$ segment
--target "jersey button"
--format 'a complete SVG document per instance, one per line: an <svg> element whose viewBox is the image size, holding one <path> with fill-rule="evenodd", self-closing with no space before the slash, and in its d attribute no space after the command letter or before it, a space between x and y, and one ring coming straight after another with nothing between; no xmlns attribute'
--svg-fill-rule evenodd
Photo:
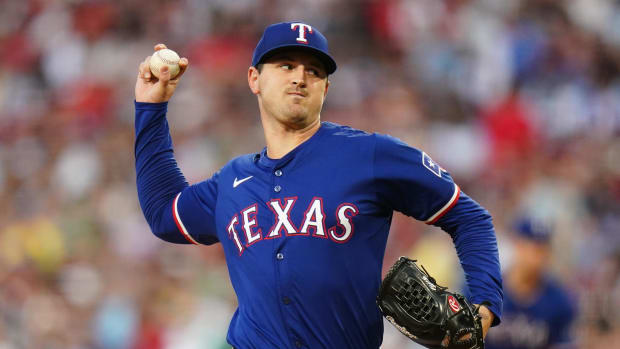
<svg viewBox="0 0 620 349"><path fill-rule="evenodd" d="M281 253L277 253L276 257L279 261L280 260L284 259L284 255Z"/></svg>
<svg viewBox="0 0 620 349"><path fill-rule="evenodd" d="M295 345L297 348L301 348L303 345L303 343L301 341L297 340L296 342L295 340Z"/></svg>
<svg viewBox="0 0 620 349"><path fill-rule="evenodd" d="M283 172L279 169L277 170L276 170L274 174L279 177L282 176Z"/></svg>
<svg viewBox="0 0 620 349"><path fill-rule="evenodd" d="M275 193L276 192L280 192L282 188L281 187L280 185L276 185L274 188Z"/></svg>
<svg viewBox="0 0 620 349"><path fill-rule="evenodd" d="M291 303L291 302L290 298L286 297L282 297L284 298L282 300L285 305L287 305Z"/></svg>

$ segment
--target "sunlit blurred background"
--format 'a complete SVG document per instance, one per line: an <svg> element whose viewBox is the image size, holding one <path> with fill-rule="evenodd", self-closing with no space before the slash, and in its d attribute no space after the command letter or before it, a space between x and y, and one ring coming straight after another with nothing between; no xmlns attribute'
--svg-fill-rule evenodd
<svg viewBox="0 0 620 349"><path fill-rule="evenodd" d="M260 150L264 144L255 97L248 91L246 75L253 48L267 23L298 19L319 28L328 38L338 65L321 118L362 129L391 134L425 151L450 172L459 185L493 214L504 269L511 265L510 223L520 214L536 215L555 222L551 270L573 295L579 311L573 334L580 348L612 348L620 338L620 42L620 1L614 0L234 0L137 1L2 0L0 4L0 349L113 349L226 348L225 334L236 303L220 245L202 247L165 244L151 234L137 203L133 154L133 91L138 65L160 41L189 59L190 66L168 108L177 159L190 183L210 176L231 157ZM418 258L443 283L455 288L462 284L462 273L448 234L402 216L395 216L386 253L385 268L401 255ZM386 325L384 349L415 347L410 341Z"/></svg>

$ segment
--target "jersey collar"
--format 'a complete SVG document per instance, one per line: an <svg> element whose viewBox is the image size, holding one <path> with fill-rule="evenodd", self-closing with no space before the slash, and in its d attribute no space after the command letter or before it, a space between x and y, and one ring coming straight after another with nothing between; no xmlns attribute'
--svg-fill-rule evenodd
<svg viewBox="0 0 620 349"><path fill-rule="evenodd" d="M283 157L279 159L272 159L267 156L267 147L263 148L260 153L255 154L254 158L254 162L260 167L267 170L272 170L278 168L282 168L288 164L297 157L297 155L302 153L311 148L317 143L319 139L323 137L328 127L326 127L327 122L321 122L321 125L315 134L292 150Z"/></svg>

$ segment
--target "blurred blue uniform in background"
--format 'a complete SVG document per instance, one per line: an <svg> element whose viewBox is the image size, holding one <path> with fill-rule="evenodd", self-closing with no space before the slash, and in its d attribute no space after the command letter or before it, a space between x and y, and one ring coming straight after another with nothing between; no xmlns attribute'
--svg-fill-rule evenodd
<svg viewBox="0 0 620 349"><path fill-rule="evenodd" d="M519 219L515 225L515 257L514 262L505 275L503 313L502 324L490 332L486 340L486 348L493 349L513 349L564 348L575 347L571 334L571 328L576 316L576 310L575 302L565 288L547 272L550 252L551 238L551 231L550 227L530 219Z"/></svg>

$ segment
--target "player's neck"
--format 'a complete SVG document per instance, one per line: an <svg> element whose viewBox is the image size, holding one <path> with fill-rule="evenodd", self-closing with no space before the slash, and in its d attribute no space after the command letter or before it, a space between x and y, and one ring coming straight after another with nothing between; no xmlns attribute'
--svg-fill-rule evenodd
<svg viewBox="0 0 620 349"><path fill-rule="evenodd" d="M271 123L263 118L263 125L267 148L267 157L274 159L278 159L283 157L298 146L313 136L319 129L321 125L320 121L320 117L319 117L310 124L300 129L293 128L278 122L272 120Z"/></svg>

